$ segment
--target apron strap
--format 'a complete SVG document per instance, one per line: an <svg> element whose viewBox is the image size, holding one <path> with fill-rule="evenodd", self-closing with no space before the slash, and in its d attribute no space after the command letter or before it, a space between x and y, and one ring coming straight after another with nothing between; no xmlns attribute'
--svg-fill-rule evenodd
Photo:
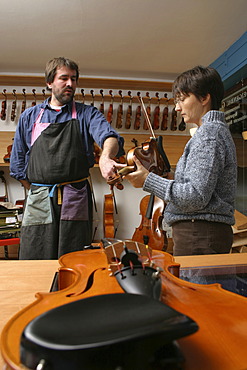
<svg viewBox="0 0 247 370"><path fill-rule="evenodd" d="M53 197L54 195L55 188L57 187L58 191L58 204L60 205L62 204L62 200L61 187L64 185L75 183L82 182L88 179L88 177L87 177L77 180L60 183L52 185L50 184L32 183L31 184L31 185L38 186L46 186L51 188L49 192L49 197Z"/></svg>
<svg viewBox="0 0 247 370"><path fill-rule="evenodd" d="M72 118L75 119L77 118L76 105L74 100L73 99L72 106ZM35 122L35 124L39 124L43 115L45 109L43 108L41 108L39 113Z"/></svg>

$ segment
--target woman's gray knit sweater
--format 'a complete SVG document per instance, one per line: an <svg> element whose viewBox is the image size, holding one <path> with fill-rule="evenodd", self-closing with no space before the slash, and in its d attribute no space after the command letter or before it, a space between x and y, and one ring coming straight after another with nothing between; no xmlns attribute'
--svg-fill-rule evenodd
<svg viewBox="0 0 247 370"><path fill-rule="evenodd" d="M209 111L202 117L202 124L186 145L183 154L179 160L176 167L174 180L168 180L152 173L148 175L142 189L148 192L153 193L167 203L164 215L164 220L168 225L172 225L175 221L195 219L226 223L232 225L234 224L235 197L237 181L237 165L235 145L227 125L224 119L224 113L217 111Z"/></svg>

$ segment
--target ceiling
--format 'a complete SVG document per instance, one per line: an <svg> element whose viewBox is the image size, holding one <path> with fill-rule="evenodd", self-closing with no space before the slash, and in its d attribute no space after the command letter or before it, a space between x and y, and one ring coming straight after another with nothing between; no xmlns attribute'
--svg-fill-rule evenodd
<svg viewBox="0 0 247 370"><path fill-rule="evenodd" d="M172 80L179 73L198 64L207 65L214 61L236 41L247 30L247 0L97 0L1 0L0 20L2 35L0 42L1 57L0 62L0 74L43 74L46 61L58 56L63 56L71 58L79 63L81 75L95 77L114 77L134 79Z"/></svg>

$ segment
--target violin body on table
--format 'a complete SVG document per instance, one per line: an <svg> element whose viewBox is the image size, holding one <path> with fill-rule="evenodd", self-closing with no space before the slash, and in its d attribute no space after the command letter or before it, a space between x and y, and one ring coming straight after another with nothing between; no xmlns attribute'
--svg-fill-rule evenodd
<svg viewBox="0 0 247 370"><path fill-rule="evenodd" d="M154 265L160 269L161 287L160 301L195 321L199 329L192 334L176 340L183 358L183 365L180 369L189 370L245 370L247 362L245 345L247 338L247 320L246 316L247 304L247 299L234 293L223 290L219 284L201 285L179 279L179 264L175 263L171 255L161 251L152 250L151 258ZM7 369L19 370L23 368L20 362L20 340L24 329L32 320L54 308L70 303L96 296L107 294L123 294L124 291L113 274L109 270L109 262L115 254L118 259L121 253L117 250L111 254L101 247L100 249L80 251L62 256L59 261L58 280L59 290L49 293L37 293L35 301L15 315L4 327L1 337L1 350ZM150 251L138 244L139 249L144 251L144 261ZM117 271L119 263L114 263ZM104 318L105 312L101 312ZM121 327L121 319L118 326Z"/></svg>

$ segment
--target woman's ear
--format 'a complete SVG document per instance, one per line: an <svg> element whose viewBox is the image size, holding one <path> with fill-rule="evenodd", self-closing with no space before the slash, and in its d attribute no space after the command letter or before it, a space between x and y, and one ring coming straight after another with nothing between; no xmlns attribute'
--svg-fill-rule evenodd
<svg viewBox="0 0 247 370"><path fill-rule="evenodd" d="M211 97L209 93L206 95L206 96L201 98L201 101L203 106L207 106L210 107L211 105Z"/></svg>

